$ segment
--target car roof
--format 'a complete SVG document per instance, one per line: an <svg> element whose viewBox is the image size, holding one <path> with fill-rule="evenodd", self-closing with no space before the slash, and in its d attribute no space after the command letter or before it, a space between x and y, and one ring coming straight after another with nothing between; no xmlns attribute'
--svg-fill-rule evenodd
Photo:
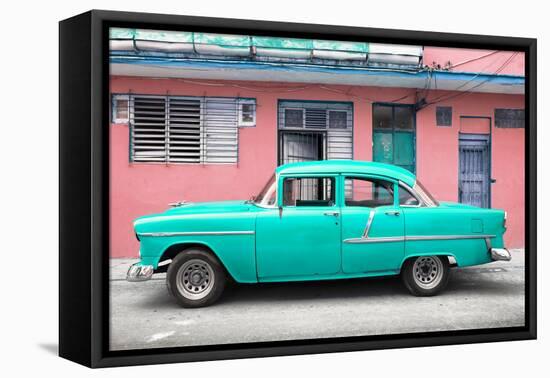
<svg viewBox="0 0 550 378"><path fill-rule="evenodd" d="M293 163L285 164L280 166L276 169L276 173L285 175L290 174L321 174L325 173L330 174L338 173L355 174L370 174L389 177L401 181L410 186L413 186L416 180L416 176L406 169L393 165L375 162L352 160L325 160L323 161L317 161Z"/></svg>

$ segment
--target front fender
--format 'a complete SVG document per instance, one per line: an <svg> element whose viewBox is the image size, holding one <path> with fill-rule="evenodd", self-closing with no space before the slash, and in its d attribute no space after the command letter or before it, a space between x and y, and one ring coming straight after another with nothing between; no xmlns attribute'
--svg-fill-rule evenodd
<svg viewBox="0 0 550 378"><path fill-rule="evenodd" d="M172 247L176 246L182 250L188 246L199 245L211 250L235 281L242 283L253 283L257 282L256 269L256 262L254 249L255 243L255 234L248 234L246 235L213 235L197 237L190 236L184 237L145 237L141 236L141 241L140 250L142 262L144 264L152 265L156 269L165 252Z"/></svg>
<svg viewBox="0 0 550 378"><path fill-rule="evenodd" d="M238 282L257 282L256 269L255 240L255 213L247 211L238 212L173 214L169 213L160 214L136 220L134 227L140 241L140 254L144 264L152 265L156 269L164 253L170 248L176 245L187 245L196 244L204 246L212 251L230 274Z"/></svg>

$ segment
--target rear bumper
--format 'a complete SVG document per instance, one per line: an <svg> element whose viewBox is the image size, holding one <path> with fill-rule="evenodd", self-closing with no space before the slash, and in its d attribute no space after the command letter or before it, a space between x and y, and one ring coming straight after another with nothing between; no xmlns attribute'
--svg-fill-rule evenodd
<svg viewBox="0 0 550 378"><path fill-rule="evenodd" d="M132 265L129 269L127 273L126 280L130 282L140 282L150 280L154 272L154 269L152 265L142 265L137 263Z"/></svg>
<svg viewBox="0 0 550 378"><path fill-rule="evenodd" d="M493 261L510 261L511 259L511 255L509 251L505 248L491 248L490 253L491 253L491 257Z"/></svg>

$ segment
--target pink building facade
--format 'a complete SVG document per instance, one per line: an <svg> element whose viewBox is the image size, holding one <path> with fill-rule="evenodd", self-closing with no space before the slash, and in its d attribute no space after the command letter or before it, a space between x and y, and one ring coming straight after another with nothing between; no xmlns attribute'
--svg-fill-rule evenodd
<svg viewBox="0 0 550 378"><path fill-rule="evenodd" d="M498 109L521 110L526 106L523 93L505 93L442 91L432 85L428 91L411 87L314 83L238 80L188 79L180 77L158 77L115 73L111 75L111 94L173 96L246 98L255 100L255 125L251 127L238 127L238 157L234 163L176 163L131 161L131 122L113 122L108 126L110 131L110 151L111 257L137 257L139 246L132 228L132 222L137 216L164 211L169 203L181 200L198 201L248 199L259 191L281 161L280 107L282 102L289 101L324 103L342 103L351 108L352 159L371 161L376 159L375 125L379 122L374 114L377 104L411 105L414 119L414 170L420 180L439 201L460 201L460 171L465 163L461 154L461 135L479 135L489 145L487 158L489 183L488 206L508 211L508 230L504 237L508 247L522 247L524 243L524 161L525 129L521 127L498 127ZM424 47L424 64L442 66L462 63L455 70L469 72L494 72L508 59L512 58L499 75L523 76L524 72L523 55L512 55L508 52L433 48ZM438 118L438 111L447 111L445 121ZM417 107L419 92L423 95L423 103Z"/></svg>

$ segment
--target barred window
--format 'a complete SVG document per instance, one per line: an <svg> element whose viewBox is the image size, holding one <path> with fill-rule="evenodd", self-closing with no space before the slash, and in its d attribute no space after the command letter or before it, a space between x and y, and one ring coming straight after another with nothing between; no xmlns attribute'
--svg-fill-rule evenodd
<svg viewBox="0 0 550 378"><path fill-rule="evenodd" d="M525 113L524 109L495 109L495 126L499 128L525 128Z"/></svg>
<svg viewBox="0 0 550 378"><path fill-rule="evenodd" d="M436 125L439 126L452 126L452 107L448 106L437 106L436 109Z"/></svg>
<svg viewBox="0 0 550 378"><path fill-rule="evenodd" d="M353 159L353 104L348 102L327 102L315 101L281 100L278 106L279 152L279 164L283 164L300 161L332 159Z"/></svg>
<svg viewBox="0 0 550 378"><path fill-rule="evenodd" d="M303 114L305 110L301 109L286 108L285 110L284 108L284 118L285 126L288 127L303 128L304 124L304 118Z"/></svg>
<svg viewBox="0 0 550 378"><path fill-rule="evenodd" d="M130 100L130 123L131 127L130 150L130 157L132 162L198 163L236 163L238 158L238 126L255 124L255 99L242 99L235 98L163 96L131 95Z"/></svg>
<svg viewBox="0 0 550 378"><path fill-rule="evenodd" d="M348 125L347 126L348 116L348 112L346 111L334 110L330 110L328 111L329 123L329 128L340 129L346 129Z"/></svg>

